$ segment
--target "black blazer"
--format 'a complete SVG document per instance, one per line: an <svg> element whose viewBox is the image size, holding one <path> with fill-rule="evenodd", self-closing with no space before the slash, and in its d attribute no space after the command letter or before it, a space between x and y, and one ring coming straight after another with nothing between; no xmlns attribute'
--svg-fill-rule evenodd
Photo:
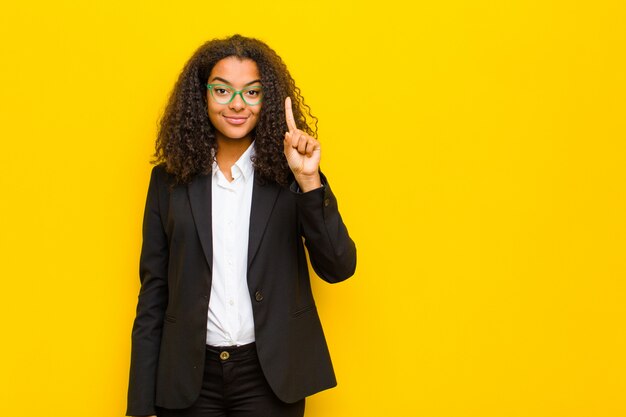
<svg viewBox="0 0 626 417"><path fill-rule="evenodd" d="M303 237L314 270L321 278L330 283L339 282L353 275L356 265L356 250L338 211L336 199L323 176L323 188L300 194L294 182L289 189L273 183L254 182L252 199L249 237L247 281L253 309L257 353L266 378L276 395L285 402L295 402L309 395L336 385L334 372L311 290ZM167 408L186 408L196 400L200 392L204 366L207 322L212 266L211 175L198 175L187 185L178 185L170 190L167 185L173 179L162 163L152 169L143 222L143 241L140 260L140 277L141 285L132 335L132 347L127 415L155 415L155 404Z"/></svg>

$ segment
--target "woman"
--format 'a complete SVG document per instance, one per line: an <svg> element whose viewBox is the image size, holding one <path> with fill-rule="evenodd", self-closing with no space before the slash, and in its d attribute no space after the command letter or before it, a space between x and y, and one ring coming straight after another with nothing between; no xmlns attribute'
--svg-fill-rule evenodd
<svg viewBox="0 0 626 417"><path fill-rule="evenodd" d="M152 171L144 216L140 273L141 285L133 331L127 416L303 416L305 396L337 385L311 290L304 244L315 272L327 282L339 282L354 274L357 253L339 214L335 198L319 167L321 149L302 109L309 110L281 58L264 43L237 35L226 39L209 41L199 48L185 66L175 86L162 119L156 145L156 165Z"/></svg>

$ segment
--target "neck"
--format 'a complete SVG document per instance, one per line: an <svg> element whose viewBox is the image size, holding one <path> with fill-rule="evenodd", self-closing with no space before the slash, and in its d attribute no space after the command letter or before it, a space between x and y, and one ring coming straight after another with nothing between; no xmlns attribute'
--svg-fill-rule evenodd
<svg viewBox="0 0 626 417"><path fill-rule="evenodd" d="M239 139L230 139L217 136L217 140L218 150L217 148L216 160L220 170L228 181L232 181L231 168L234 164L248 148L252 142L252 138L249 136Z"/></svg>

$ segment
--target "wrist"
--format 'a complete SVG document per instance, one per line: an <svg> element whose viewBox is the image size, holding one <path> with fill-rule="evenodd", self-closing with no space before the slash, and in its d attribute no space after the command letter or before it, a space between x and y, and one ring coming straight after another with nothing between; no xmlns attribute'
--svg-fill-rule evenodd
<svg viewBox="0 0 626 417"><path fill-rule="evenodd" d="M319 172L315 172L314 174L310 175L298 175L294 177L300 189L303 193L319 188L322 186L320 177Z"/></svg>

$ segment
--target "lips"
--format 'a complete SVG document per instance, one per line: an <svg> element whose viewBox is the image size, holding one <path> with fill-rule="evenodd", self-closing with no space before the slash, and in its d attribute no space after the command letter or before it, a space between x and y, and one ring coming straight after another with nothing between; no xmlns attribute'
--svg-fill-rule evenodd
<svg viewBox="0 0 626 417"><path fill-rule="evenodd" d="M238 117L240 116L233 117L223 116L226 121L230 124L235 125L241 125L249 118L245 117Z"/></svg>

